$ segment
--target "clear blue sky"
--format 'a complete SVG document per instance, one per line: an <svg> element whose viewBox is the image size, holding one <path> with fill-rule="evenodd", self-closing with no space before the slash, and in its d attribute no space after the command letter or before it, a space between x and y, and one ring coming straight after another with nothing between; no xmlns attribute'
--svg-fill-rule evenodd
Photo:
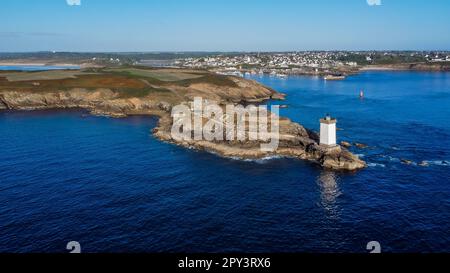
<svg viewBox="0 0 450 273"><path fill-rule="evenodd" d="M42 51L46 50L67 51L280 51L303 50L332 50L336 49L363 50L409 49L418 50L450 50L450 0L381 0L382 6L369 6L366 0L197 0L81 0L81 6L69 6L66 0L2 0L0 4L0 51Z"/></svg>

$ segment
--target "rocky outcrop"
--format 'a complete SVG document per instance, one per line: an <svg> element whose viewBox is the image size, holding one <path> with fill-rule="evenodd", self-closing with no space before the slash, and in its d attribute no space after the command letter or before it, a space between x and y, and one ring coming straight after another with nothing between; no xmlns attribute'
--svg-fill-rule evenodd
<svg viewBox="0 0 450 273"><path fill-rule="evenodd" d="M365 149L369 148L369 146L365 144L361 143L354 143L355 146L359 149Z"/></svg>
<svg viewBox="0 0 450 273"><path fill-rule="evenodd" d="M4 91L0 93L0 102L4 109L17 110L61 109L68 108L82 108L90 110L94 114L114 116L125 116L140 111L153 110L157 109L161 102L154 101L144 98L134 98L124 99L120 98L118 94L108 89L100 89L95 91L91 91L84 89L78 88L66 91L38 93L13 91L11 92Z"/></svg>
<svg viewBox="0 0 450 273"><path fill-rule="evenodd" d="M281 100L285 99L285 95L262 85L253 80L249 80L238 77L228 77L235 84L232 86L228 86L212 84L207 82L193 83L184 87L176 86L178 85L168 86L178 94L183 94L184 99L190 101L197 97L201 97L212 101L232 103L258 103L272 99Z"/></svg>
<svg viewBox="0 0 450 273"><path fill-rule="evenodd" d="M1 95L0 97L0 110L1 110L9 109L9 105L8 107L7 103Z"/></svg>
<svg viewBox="0 0 450 273"><path fill-rule="evenodd" d="M361 160L346 149L340 146L332 147L325 147L318 144L319 138L317 134L306 129L302 126L287 119L280 121L279 147L274 151L268 152L260 149L262 141L215 141L215 142L200 140L177 141L171 136L172 119L168 116L163 116L160 120L158 127L155 128L153 132L156 137L164 141L173 143L187 148L191 148L208 151L226 157L246 159L258 159L276 156L295 158L306 160L316 163L325 168L338 171L354 171L362 169L366 167L365 162Z"/></svg>
<svg viewBox="0 0 450 273"><path fill-rule="evenodd" d="M211 84L195 83L187 87L168 87L174 95L157 97L151 95L142 97L123 98L117 93L109 89L88 90L81 88L76 88L64 91L40 92L0 91L0 109L21 110L77 108L89 109L93 114L117 117L122 117L127 115L138 114L156 115L160 117L159 125L154 129L154 135L159 139L182 146L216 153L222 156L255 159L271 156L286 156L311 161L327 169L353 171L361 169L366 166L364 162L352 154L346 149L339 146L331 148L320 146L318 142L319 138L315 133L288 119L280 119L280 127L279 148L272 152L265 152L260 149L261 142L255 141L184 141L180 142L173 139L171 135L172 120L170 114L175 102L186 102L196 96L213 99L220 103L241 102L247 103L254 102L259 102L269 99L283 99L284 95L262 86L255 82L232 77L237 86L229 87L221 87Z"/></svg>
<svg viewBox="0 0 450 273"><path fill-rule="evenodd" d="M342 146L346 148L351 148L352 146L352 144L348 142L344 141L342 141L341 143L341 147Z"/></svg>

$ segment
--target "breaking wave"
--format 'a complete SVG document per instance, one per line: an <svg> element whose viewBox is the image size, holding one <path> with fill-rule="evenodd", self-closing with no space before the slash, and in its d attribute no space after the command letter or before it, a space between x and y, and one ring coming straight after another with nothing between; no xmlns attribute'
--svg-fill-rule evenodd
<svg viewBox="0 0 450 273"><path fill-rule="evenodd" d="M238 157L229 157L230 159L238 161L249 162L261 164L263 164L273 160L285 158L287 157L283 156L276 155L274 156L269 156L257 159L249 159Z"/></svg>
<svg viewBox="0 0 450 273"><path fill-rule="evenodd" d="M384 168L387 166L385 164L377 163L368 163L367 166L371 168L379 167Z"/></svg>
<svg viewBox="0 0 450 273"><path fill-rule="evenodd" d="M450 166L450 161L446 160L436 160L432 161L422 161L425 163L429 165L440 166Z"/></svg>

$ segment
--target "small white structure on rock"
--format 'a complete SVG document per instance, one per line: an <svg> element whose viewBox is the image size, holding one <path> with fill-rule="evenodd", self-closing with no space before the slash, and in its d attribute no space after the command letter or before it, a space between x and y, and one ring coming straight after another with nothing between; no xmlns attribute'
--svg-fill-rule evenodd
<svg viewBox="0 0 450 273"><path fill-rule="evenodd" d="M337 120L327 115L326 117L320 120L320 125L321 123L320 130L320 145L323 145L329 147L333 147L337 146L336 143L336 128Z"/></svg>

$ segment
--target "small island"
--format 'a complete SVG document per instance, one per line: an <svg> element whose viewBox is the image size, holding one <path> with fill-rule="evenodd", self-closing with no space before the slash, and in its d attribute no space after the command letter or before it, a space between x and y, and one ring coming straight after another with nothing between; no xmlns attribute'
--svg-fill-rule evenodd
<svg viewBox="0 0 450 273"><path fill-rule="evenodd" d="M186 104L198 97L222 104L257 104L269 100L284 100L284 95L255 81L233 76L221 75L205 70L165 68L153 68L126 65L128 66L84 68L80 70L63 70L30 72L12 71L0 71L0 110L31 110L81 108L89 110L92 114L116 117L125 117L129 115L154 115L159 117L159 123L152 133L159 139L185 147L212 152L225 157L248 159L257 159L275 156L282 156L311 161L327 169L339 171L355 171L366 167L366 163L340 145L330 149L321 145L318 134L286 118L280 118L279 131L279 147L274 151L261 151L259 141L211 141L201 140L183 141L175 140L171 134L172 123L171 110L175 105Z"/></svg>

